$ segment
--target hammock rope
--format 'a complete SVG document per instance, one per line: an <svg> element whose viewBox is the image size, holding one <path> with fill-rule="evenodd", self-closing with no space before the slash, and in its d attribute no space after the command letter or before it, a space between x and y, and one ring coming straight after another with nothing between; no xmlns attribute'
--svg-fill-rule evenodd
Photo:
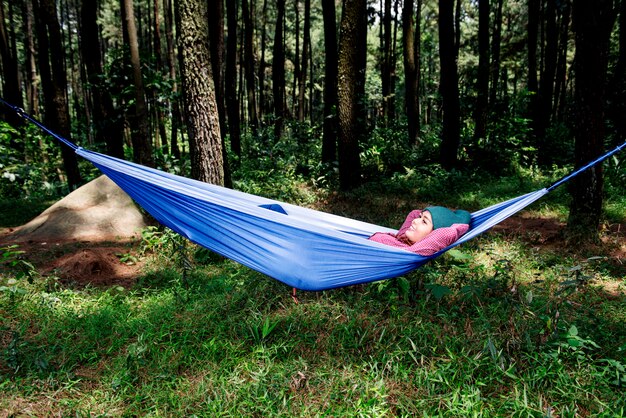
<svg viewBox="0 0 626 418"><path fill-rule="evenodd" d="M85 149L56 134L22 110L9 104L0 97L0 101L93 164L128 194L158 221L191 241L280 281L293 288L312 291L324 290L391 278L405 274L482 233L531 204L573 177L623 149L625 143L561 179L550 186L491 206L472 213L471 229L459 240L435 254L427 257L366 239L376 232L396 232L393 229L306 208L186 178Z"/></svg>

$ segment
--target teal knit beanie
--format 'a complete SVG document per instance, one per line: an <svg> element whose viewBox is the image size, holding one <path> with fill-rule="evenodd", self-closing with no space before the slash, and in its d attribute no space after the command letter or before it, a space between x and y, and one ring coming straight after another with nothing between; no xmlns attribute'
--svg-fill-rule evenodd
<svg viewBox="0 0 626 418"><path fill-rule="evenodd" d="M448 227L454 224L469 224L471 219L471 215L468 211L462 210L458 210L454 211L444 207L438 206L431 207L427 207L425 210L431 213L433 224L433 230L439 228Z"/></svg>

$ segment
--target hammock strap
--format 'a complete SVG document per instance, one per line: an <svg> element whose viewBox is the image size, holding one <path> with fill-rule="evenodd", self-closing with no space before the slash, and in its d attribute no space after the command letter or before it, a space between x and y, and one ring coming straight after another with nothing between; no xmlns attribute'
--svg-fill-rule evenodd
<svg viewBox="0 0 626 418"><path fill-rule="evenodd" d="M44 125L31 116L27 113L22 108L13 105L7 102L0 96L0 102L2 103L11 109L19 116L35 125L43 131L50 135L75 151L79 148L78 146L67 139L57 134L49 129Z"/></svg>
<svg viewBox="0 0 626 418"><path fill-rule="evenodd" d="M583 166L579 168L573 172L563 177L550 186L545 189L549 192L561 185L582 172L595 165L601 162L620 151L626 147L626 141L612 150Z"/></svg>

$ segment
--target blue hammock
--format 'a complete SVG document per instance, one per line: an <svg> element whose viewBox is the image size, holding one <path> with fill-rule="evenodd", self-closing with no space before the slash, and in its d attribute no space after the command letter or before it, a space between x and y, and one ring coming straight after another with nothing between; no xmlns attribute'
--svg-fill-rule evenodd
<svg viewBox="0 0 626 418"><path fill-rule="evenodd" d="M396 232L391 229L285 203L178 176L116 158L78 148L75 153L91 162L126 192L159 222L192 241L251 268L275 278L295 288L306 290L322 290L385 279L402 275L420 266L451 248L472 238L545 195L548 191L544 189L501 203L472 214L471 230L455 243L432 256L426 257L401 249L367 240L374 232Z"/></svg>
<svg viewBox="0 0 626 418"><path fill-rule="evenodd" d="M473 213L469 232L453 244L433 255L427 257L366 239L376 232L396 232L391 229L229 189L175 175L84 149L57 135L29 116L11 106L22 116L73 149L80 156L91 162L127 193L159 222L192 241L215 252L274 278L294 288L310 291L318 291L381 280L403 275L419 267L450 249L471 239L531 204L582 171L602 161L625 147L625 143L548 187L494 205Z"/></svg>

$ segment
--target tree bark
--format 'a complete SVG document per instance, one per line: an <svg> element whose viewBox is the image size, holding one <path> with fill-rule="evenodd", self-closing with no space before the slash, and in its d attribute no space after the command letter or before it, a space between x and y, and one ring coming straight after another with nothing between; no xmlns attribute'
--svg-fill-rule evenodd
<svg viewBox="0 0 626 418"><path fill-rule="evenodd" d="M249 0L243 0L242 7L244 26L244 61L246 85L249 121L254 136L256 136L258 125L258 116L256 98L255 65L253 46L253 24L250 7L249 6Z"/></svg>
<svg viewBox="0 0 626 418"><path fill-rule="evenodd" d="M261 60L259 66L259 119L263 121L268 110L267 107L265 74L267 65L266 58L267 34L267 0L263 0L262 17L261 51Z"/></svg>
<svg viewBox="0 0 626 418"><path fill-rule="evenodd" d="M604 120L604 106L607 68L610 36L616 16L613 0L598 0L594 2L583 0L573 0L573 24L576 45L574 106L575 164L580 166L602 155L605 131ZM596 240L602 209L603 170L601 165L597 165L572 179L572 200L568 222L568 231L578 240Z"/></svg>
<svg viewBox="0 0 626 418"><path fill-rule="evenodd" d="M397 38L399 22L398 15L399 0L394 0L394 8L393 31L390 56L390 93L388 101L388 116L389 120L395 123L396 117L396 102L397 62Z"/></svg>
<svg viewBox="0 0 626 418"><path fill-rule="evenodd" d="M304 29L302 51L300 71L298 83L298 90L299 94L298 105L298 121L303 122L305 118L305 114L306 100L305 96L306 90L306 80L309 57L310 33L310 0L305 0Z"/></svg>
<svg viewBox="0 0 626 418"><path fill-rule="evenodd" d="M272 64L273 82L274 110L275 115L274 130L275 141L281 139L284 120L284 104L285 76L284 61L285 61L283 45L283 22L285 10L285 0L277 0L277 13L275 34L273 48L273 60Z"/></svg>
<svg viewBox="0 0 626 418"><path fill-rule="evenodd" d="M224 175L224 186L232 188L232 182L226 146L226 140L225 136L227 131L226 126L225 97L225 90L223 73L224 51L224 7L223 0L209 0L208 3L209 8L212 12L208 14L211 65L212 67L212 76L215 88L215 98L219 117L220 135Z"/></svg>
<svg viewBox="0 0 626 418"><path fill-rule="evenodd" d="M382 11L382 30L383 30L381 54L381 87L383 103L382 105L383 117L383 123L387 126L389 121L390 111L389 105L392 92L391 91L391 59L392 49L391 12L391 0L384 0L384 11Z"/></svg>
<svg viewBox="0 0 626 418"><path fill-rule="evenodd" d="M338 91L339 145L338 149L340 186L342 190L349 190L359 186L361 170L359 155L359 141L362 134L361 128L365 121L364 115L361 113L362 87L364 83L365 72L364 63L361 55L366 41L366 28L362 22L366 17L366 0L345 0L342 14L338 58Z"/></svg>
<svg viewBox="0 0 626 418"><path fill-rule="evenodd" d="M460 47L461 37L461 33L460 28L461 24L462 0L453 0L456 8L454 14L454 49L456 54L456 58L458 61L458 54Z"/></svg>
<svg viewBox="0 0 626 418"><path fill-rule="evenodd" d="M212 69L212 74L215 87L215 92L220 124L220 130L224 135L226 132L226 125L224 103L224 90L223 72L224 40L224 9L223 0L208 0L208 6L211 11L208 15L210 20L208 21L209 29L210 52Z"/></svg>
<svg viewBox="0 0 626 418"><path fill-rule="evenodd" d="M35 43L34 33L35 33L34 24L34 18L33 3L30 1L23 1L23 16L25 39L26 73L27 71L26 91L27 99L28 113L36 116L39 112L38 88L39 80L37 70Z"/></svg>
<svg viewBox="0 0 626 418"><path fill-rule="evenodd" d="M191 167L191 174L194 179L224 186L224 167L219 120L212 76L208 37L208 15L207 2L203 0L177 0L178 17L177 26L180 32L179 45L179 52L185 110L190 147Z"/></svg>
<svg viewBox="0 0 626 418"><path fill-rule="evenodd" d="M619 24L618 53L617 62L614 68L610 83L609 96L608 116L612 123L615 131L612 143L615 147L620 144L626 139L626 118L623 116L626 115L626 0L621 0L619 16Z"/></svg>
<svg viewBox="0 0 626 418"><path fill-rule="evenodd" d="M178 87L176 65L176 56L174 43L173 26L172 7L171 0L163 0L164 18L166 30L167 58L169 70L169 78L172 85L172 90L171 111L172 115L170 141L170 149L173 156L180 159L180 150L178 144L178 130L181 119L181 114L179 101L177 97Z"/></svg>
<svg viewBox="0 0 626 418"><path fill-rule="evenodd" d="M439 0L439 20L440 66L441 70L440 85L440 90L442 98L443 118L442 140L440 151L440 161L443 167L448 170L455 167L457 163L457 156L460 140L460 110L456 45L454 30L454 15L453 0Z"/></svg>
<svg viewBox="0 0 626 418"><path fill-rule="evenodd" d="M494 15L494 25L493 38L491 52L491 89L489 101L493 107L497 102L500 91L501 51L502 25L502 12L504 0L496 0L496 9Z"/></svg>
<svg viewBox="0 0 626 418"><path fill-rule="evenodd" d="M65 89L67 85L67 78L64 65L64 51L62 45L61 32L54 2L50 0L34 0L34 10L36 14L37 37L39 42L39 65L45 101L46 114L45 121L52 131L71 141L71 127L67 95ZM61 151L69 189L74 190L83 182L78 168L76 156L73 150L61 144Z"/></svg>
<svg viewBox="0 0 626 418"><path fill-rule="evenodd" d="M12 46L9 38L9 34L5 25L5 21L4 2L0 3L0 55L2 66L2 91L5 100L15 106L23 107L23 101L20 89L19 70L17 52ZM19 128L23 125L23 121L18 115L11 111L5 113L3 107L1 112L5 121L15 128ZM19 144L11 144L17 146L18 149L23 147ZM14 7L10 3L8 7Z"/></svg>
<svg viewBox="0 0 626 418"><path fill-rule="evenodd" d="M486 132L488 109L489 79L489 15L490 13L489 0L479 0L478 6L479 10L478 46L479 54L479 58L477 80L476 88L477 94L475 113L475 123L474 140L477 144L481 139L486 139Z"/></svg>
<svg viewBox="0 0 626 418"><path fill-rule="evenodd" d="M295 23L294 27L295 47L294 55L291 60L294 66L293 75L293 83L291 91L291 102L293 107L291 113L297 115L299 95L297 95L298 89L298 81L300 78L301 71L300 66L300 0L294 0L294 7Z"/></svg>
<svg viewBox="0 0 626 418"><path fill-rule="evenodd" d="M555 120L563 121L566 113L566 107L568 103L567 94L567 75L568 45L570 37L571 5L571 0L564 0L560 9L560 30L558 48L558 54L555 78L555 85L554 98L555 104L552 113L552 118Z"/></svg>
<svg viewBox="0 0 626 418"><path fill-rule="evenodd" d="M412 144L416 143L420 127L419 102L419 82L418 78L419 70L419 59L420 43L415 26L420 24L419 21L421 13L421 0L418 1L416 14L413 10L414 0L405 0L403 7L403 48L405 83L405 107L408 125L409 142ZM413 23L415 18L416 24Z"/></svg>
<svg viewBox="0 0 626 418"><path fill-rule="evenodd" d="M529 97L527 113L533 127L536 128L539 117L538 79L538 66L537 59L538 37L539 24L540 4L540 0L527 0L528 13L527 36L528 70L528 75L527 86ZM536 145L540 139L536 129L530 134Z"/></svg>
<svg viewBox="0 0 626 418"><path fill-rule="evenodd" d="M156 69L159 74L162 74L164 64L163 63L161 35L160 6L160 0L153 0L153 30L154 34L153 39L154 50L153 54L156 62ZM154 109L158 132L158 136L161 140L160 145L164 154L168 152L168 142L165 123L165 118L161 101L154 95L160 93L153 88L152 98L154 102Z"/></svg>
<svg viewBox="0 0 626 418"><path fill-rule="evenodd" d="M236 87L237 83L237 16L238 2L234 0L230 0L226 2L227 10L227 22L228 30L226 60L225 83L226 101L226 105L228 116L228 124L230 137L231 149L237 156L241 157L242 150L241 143L239 104Z"/></svg>
<svg viewBox="0 0 626 418"><path fill-rule="evenodd" d="M546 137L546 133L551 121L552 109L554 98L554 85L556 70L558 39L558 31L556 21L556 6L554 1L548 1L546 9L546 21L545 50L543 56L543 71L541 71L540 85L538 95L538 109L535 122L535 130L538 141L538 148L539 164L543 166L549 166L552 160L552 154Z"/></svg>
<svg viewBox="0 0 626 418"><path fill-rule="evenodd" d="M152 147L148 116L148 111L145 96L145 90L143 80L139 51L138 38L133 5L133 0L123 0L124 12L126 23L124 27L127 33L131 64L133 73L132 76L135 96L134 113L136 131L131 133L131 138L133 145L133 155L134 161L142 165L153 166L154 162L152 152Z"/></svg>
<svg viewBox="0 0 626 418"><path fill-rule="evenodd" d="M335 4L335 0L322 0L324 27L325 69L324 102L323 136L322 151L322 163L330 163L336 160L337 150L337 76L338 66L336 25Z"/></svg>
<svg viewBox="0 0 626 418"><path fill-rule="evenodd" d="M81 7L81 26L82 32L79 37L83 62L86 68L93 105L93 123L96 142L106 144L107 153L113 157L124 158L123 143L123 128L121 124L121 118L115 112L112 99L107 89L102 82L104 74L101 59L102 55L100 47L101 43L97 18L98 11L97 2L83 1Z"/></svg>

